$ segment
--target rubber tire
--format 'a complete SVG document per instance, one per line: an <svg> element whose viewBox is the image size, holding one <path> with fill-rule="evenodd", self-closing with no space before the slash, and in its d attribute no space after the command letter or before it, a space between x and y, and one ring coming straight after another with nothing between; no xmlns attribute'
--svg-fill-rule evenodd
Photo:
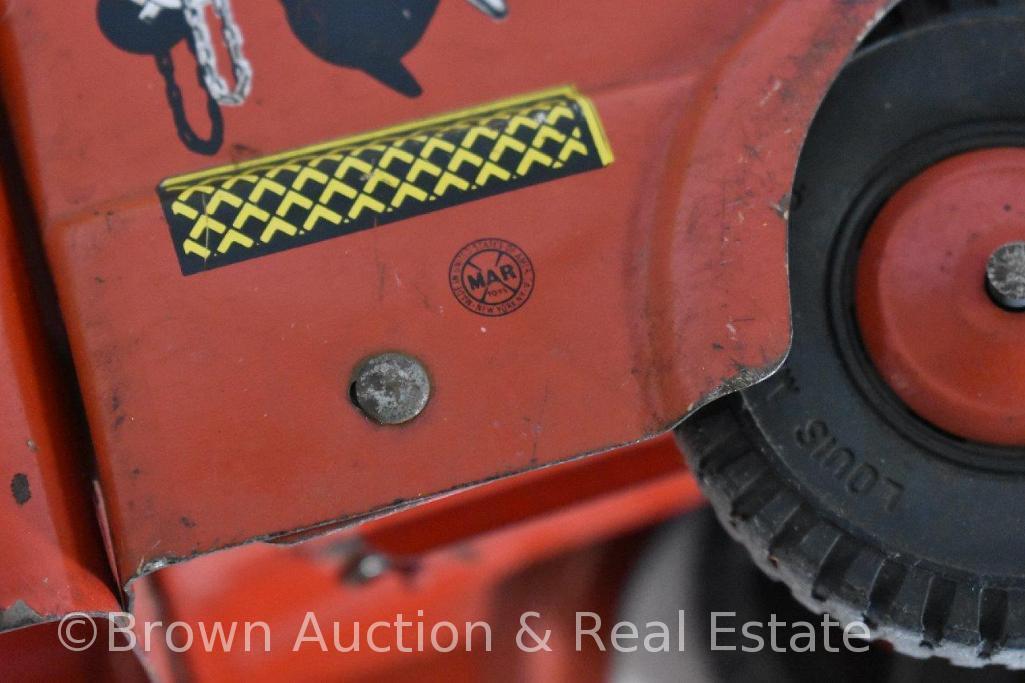
<svg viewBox="0 0 1025 683"><path fill-rule="evenodd" d="M962 442L918 420L887 390L860 349L853 317L851 264L866 228L886 197L924 168L954 154L982 147L1025 144L1025 14L999 11L950 16L878 41L861 50L844 69L816 117L798 168L790 221L790 263L795 343L781 371L761 384L702 409L678 429L683 448L719 518L767 574L783 581L802 604L816 612L828 611L843 622L862 621L900 652L918 657L941 656L963 667L994 663L1025 669L1025 452Z"/></svg>

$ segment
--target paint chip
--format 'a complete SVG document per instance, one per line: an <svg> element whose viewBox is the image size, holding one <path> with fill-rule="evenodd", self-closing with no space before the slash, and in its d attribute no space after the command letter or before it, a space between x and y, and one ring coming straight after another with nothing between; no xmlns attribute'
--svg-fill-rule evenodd
<svg viewBox="0 0 1025 683"><path fill-rule="evenodd" d="M19 506L23 505L29 501L31 497L28 478L24 473L16 473L12 479L11 484L11 490L15 501Z"/></svg>

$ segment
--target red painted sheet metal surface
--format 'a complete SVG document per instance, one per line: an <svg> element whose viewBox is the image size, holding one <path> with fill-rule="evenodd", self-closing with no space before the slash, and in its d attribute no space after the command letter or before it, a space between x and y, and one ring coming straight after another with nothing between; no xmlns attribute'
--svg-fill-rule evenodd
<svg viewBox="0 0 1025 683"><path fill-rule="evenodd" d="M0 638L0 672L5 680L27 683L48 683L55 680L64 683L94 683L99 680L108 683L146 683L151 681L136 654L131 651L108 652L106 645L110 637L107 620L97 620L97 642L104 646L95 645L83 651L75 652L59 645L60 623L52 622L3 634Z"/></svg>
<svg viewBox="0 0 1025 683"><path fill-rule="evenodd" d="M8 2L3 9L2 78L80 373L121 581L178 559L245 541L388 509L396 504L628 442L662 431L708 397L756 379L776 365L789 344L783 205L806 124L833 73L883 2L800 0L785 2L521 2L506 22L491 24L465 3L443 2L421 43L404 61L425 87L420 99L403 99L363 74L318 61L297 43L277 2L237 2L258 84L249 104L225 113L227 142L213 161L187 152L172 135L162 82L151 59L126 54L108 44L96 26L93 3ZM574 83L595 102L617 160L607 168L409 219L395 224L183 279L153 189L164 177L453 110L562 83ZM536 290L525 307L498 320L477 316L461 307L448 289L448 262L466 242L490 235L512 240L530 255L536 270ZM347 401L346 383L354 364L371 352L397 348L413 352L427 364L437 389L423 416L401 429L369 424ZM173 53L191 117L202 116L188 53L181 44Z"/></svg>
<svg viewBox="0 0 1025 683"><path fill-rule="evenodd" d="M68 610L103 612L118 608L92 502L92 488L88 473L88 445L68 418L74 403L68 400L69 382L58 373L54 358L50 355L9 208L4 185L0 181L0 632L58 619Z"/></svg>
<svg viewBox="0 0 1025 683"><path fill-rule="evenodd" d="M688 474L671 434L623 449L511 477L467 490L305 542L288 545L250 544L167 568L133 584L137 650L107 652L108 632L101 618L96 643L80 654L61 647L56 623L24 629L0 637L0 676L18 680L120 681L157 680L222 680L240 677L380 681L416 676L430 680L472 679L605 680L608 657L589 644L580 654L571 639L577 610L601 613L605 641L617 610L622 579L654 524L702 505L701 492ZM417 614L420 609L427 629L439 621L485 620L493 627L493 651L399 653L394 631L379 630L374 641L391 652L322 653L316 643L291 651L306 611L313 611L329 639L334 620L343 628ZM557 631L552 653L523 653L514 646L520 613L533 610L545 615L537 624ZM232 646L202 645L202 631L220 623L227 634L235 620L266 623L271 645L266 653L261 630L253 630L251 652L244 652L244 623L239 623ZM200 642L188 652L174 653L165 646L167 624L185 622ZM386 567L381 575L361 575L354 569L366 557L382 557ZM176 625L171 639L181 645L184 629ZM155 624L146 648L145 623ZM121 635L113 634L118 648L129 644Z"/></svg>
<svg viewBox="0 0 1025 683"><path fill-rule="evenodd" d="M620 454L619 460L633 461L645 473L632 480L620 478L621 465L613 459L566 468L595 488L590 496L575 501L562 482L531 473L496 484L498 495L517 496L521 518L484 532L425 548L418 537L437 538L439 525L458 530L467 517L488 518L492 499L484 490L470 491L346 531L290 547L246 546L165 569L136 584L139 616L186 621L198 634L203 624L238 622L239 647L194 648L178 655L166 649L163 630L154 630L146 664L167 678L188 676L200 680L302 678L316 680L402 680L413 677L429 680L606 680L609 659L587 638L578 653L574 640L576 612L600 613L605 629L614 622L622 579L644 542L643 530L700 505L702 499L693 479L681 469L672 437L663 437ZM450 654L433 651L428 639L423 654L399 652L395 628L378 628L375 633L376 653L367 645L365 630L376 621L394 622L399 614L410 623L423 623L427 635L436 623L488 622L492 632L492 651L477 639L467 653L464 641ZM552 629L551 652L525 653L515 646L522 612L538 611L537 630ZM351 565L360 552L384 552L392 567L366 583L352 580ZM312 611L326 638L327 652L311 641L293 650L307 613ZM339 653L333 645L333 624L338 621L341 644L351 641L355 622L362 626L360 651ZM245 621L263 620L268 626L269 648L260 631L253 630L251 653L244 652ZM403 635L403 647L416 647L416 625ZM528 492L533 490L548 502L531 509ZM606 485L617 490L597 494Z"/></svg>

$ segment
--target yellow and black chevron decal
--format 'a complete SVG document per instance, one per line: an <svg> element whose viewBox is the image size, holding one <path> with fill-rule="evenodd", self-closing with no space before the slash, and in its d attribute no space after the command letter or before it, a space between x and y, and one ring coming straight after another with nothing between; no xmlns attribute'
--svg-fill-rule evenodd
<svg viewBox="0 0 1025 683"><path fill-rule="evenodd" d="M568 86L427 120L212 170L171 178L160 184L158 190L183 273L187 275L382 225L480 198L607 166L613 157L593 104Z"/></svg>

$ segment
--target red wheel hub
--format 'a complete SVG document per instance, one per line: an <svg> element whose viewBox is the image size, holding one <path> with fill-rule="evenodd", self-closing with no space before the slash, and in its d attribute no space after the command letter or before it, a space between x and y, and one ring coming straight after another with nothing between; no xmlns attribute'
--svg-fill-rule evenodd
<svg viewBox="0 0 1025 683"><path fill-rule="evenodd" d="M1001 148L966 153L936 164L902 187L886 204L866 236L857 269L856 310L861 333L870 358L886 382L913 412L942 430L968 440L1008 446L1025 445L1025 313L1005 310L996 304L986 288L987 262L997 249L1010 242L1025 240L1025 149Z"/></svg>

